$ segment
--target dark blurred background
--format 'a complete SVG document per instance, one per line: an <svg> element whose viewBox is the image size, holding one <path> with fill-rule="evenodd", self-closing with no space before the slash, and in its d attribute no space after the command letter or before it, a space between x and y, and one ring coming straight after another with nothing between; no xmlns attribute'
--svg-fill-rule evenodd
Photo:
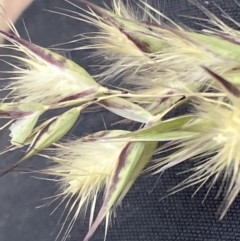
<svg viewBox="0 0 240 241"><path fill-rule="evenodd" d="M221 202L221 198L216 200L217 187L214 187L204 203L202 203L207 190L206 188L199 191L194 198L190 198L196 188L193 187L162 200L168 189L173 187L185 178L176 174L184 169L182 165L168 171L161 178L148 176L143 176L139 179L123 201L122 206L117 209L117 218L113 219L112 225L109 229L107 241L219 241L235 241L240 240L239 212L240 202L238 197L222 222L218 221L217 210ZM58 203L53 203L48 207L35 208L48 203L44 198L52 196L56 193L58 186L53 182L34 178L35 174L14 172L1 179L0 196L0 241L54 241L64 221L59 221L64 208L63 204L51 215ZM79 11L64 0L35 0L31 6L26 10L16 24L17 29L23 38L28 38L23 23L23 19L32 42L44 47L48 47L71 40L75 34L92 31L90 26L82 22L67 17L44 11L44 9L58 11L57 7ZM167 15L191 27L200 28L193 21L180 16L184 15L200 17L205 16L186 0L153 0L159 8ZM94 132L104 128L103 120L101 115L86 114L71 131L72 135L79 136ZM219 15L220 11L215 5L215 3L237 20L240 20L239 9L233 0L198 1L210 10ZM88 217L78 219L66 241L81 241L88 230ZM67 55L86 69L90 69L86 58L89 53L82 51L70 51ZM15 152L0 157L0 169L18 160L21 154ZM27 165L31 167L41 167L48 163L43 158L35 157ZM102 224L91 241L102 241L104 237L104 226ZM1 132L0 148L3 149L7 145L8 131ZM104 113L104 118L111 122L117 119L109 113ZM98 4L102 1L92 1ZM0 69L6 68L0 65ZM109 0L104 2L109 4Z"/></svg>

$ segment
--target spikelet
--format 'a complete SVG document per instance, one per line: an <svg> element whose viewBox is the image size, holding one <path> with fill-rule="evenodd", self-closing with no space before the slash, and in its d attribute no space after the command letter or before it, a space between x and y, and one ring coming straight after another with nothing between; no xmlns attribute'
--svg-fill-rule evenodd
<svg viewBox="0 0 240 241"><path fill-rule="evenodd" d="M77 140L74 140L67 143L62 143L60 147L54 150L54 152L49 154L49 158L54 160L53 166L48 168L45 173L59 177L59 181L61 186L60 191L60 197L63 198L75 199L72 205L73 205L69 210L68 216L73 215L72 219L68 228L65 237L69 233L74 223L80 214L82 214L90 203L92 203L91 211L90 224L91 225L93 218L96 200L101 190L106 188L109 184L110 178L117 164L117 159L127 142L111 143L103 143L85 142L81 139ZM96 133L90 137L112 136L126 133L126 131L115 130L111 132L105 131ZM89 136L83 138L87 140ZM74 210L76 210L74 213L70 213Z"/></svg>
<svg viewBox="0 0 240 241"><path fill-rule="evenodd" d="M56 103L96 94L107 90L100 86L99 86L85 70L72 61L67 59L64 57L48 50L33 44L17 36L0 31L0 35L1 35L12 43L12 45L3 45L3 47L15 50L23 56L12 55L6 56L19 61L19 66L15 65L12 74L15 76L11 76L7 81L11 80L10 84L8 83L4 90L9 90L11 94L7 97L17 101L39 103L46 105L56 104Z"/></svg>
<svg viewBox="0 0 240 241"><path fill-rule="evenodd" d="M99 32L90 34L90 36L86 35L81 40L89 40L86 46L78 48L81 49L93 49L96 51L92 56L96 59L101 59L101 65L99 61L98 63L100 74L95 77L101 80L103 82L109 80L110 75L112 81L118 80L120 77L133 76L138 73L139 78L142 71L147 71L155 62L153 53L160 51L166 44L157 39L155 36L147 36L145 33L146 31L150 33L147 26L144 26L141 21L147 20L148 16L142 11L143 15L139 16L137 11L136 13L133 7L129 9L129 5L125 6L122 1L113 1L112 4L113 10L106 10L88 1L82 0L78 1L85 4L90 8L89 12L85 10L85 14L77 13L75 18L91 24L97 28ZM139 34L134 32L139 31ZM81 8L75 5L76 7Z"/></svg>
<svg viewBox="0 0 240 241"><path fill-rule="evenodd" d="M156 160L158 164L153 168L159 168L158 173L185 161L192 161L194 158L198 160L196 165L188 171L193 172L188 179L179 185L177 190L191 185L200 184L199 188L209 181L211 183L210 188L215 184L218 179L222 178L222 186L220 192L224 186L225 198L221 210L221 218L223 218L232 203L238 194L240 190L239 184L240 180L240 161L239 146L240 116L240 90L229 82L223 78L211 71L206 69L211 76L216 79L221 86L223 91L228 95L227 99L224 97L212 99L197 99L194 105L196 118L182 128L187 131L193 131L196 133L189 138L185 138L174 147L175 151L167 157Z"/></svg>
<svg viewBox="0 0 240 241"><path fill-rule="evenodd" d="M121 1L112 1L113 10L106 10L85 0L78 0L87 5L90 10L86 12L89 15L76 13L79 17L80 20L85 21L95 26L100 31L93 37L83 37L90 40L93 43L84 47L97 50L94 56L99 56L109 67L106 73L101 73L100 77L107 77L109 75L119 78L126 70L129 74L131 71L135 71L143 65L147 65L153 62L151 53L158 51L162 48L162 43L152 36L146 36L143 34L139 34L139 36L134 35L131 33L138 30L147 31L146 27L140 25L137 19L140 17L128 9L129 6L125 6ZM147 16L143 16L142 20L146 20Z"/></svg>
<svg viewBox="0 0 240 241"><path fill-rule="evenodd" d="M187 88L193 91L200 89L210 78L204 74L200 66L204 65L225 76L230 80L236 81L239 65L239 46L238 42L226 37L217 30L205 31L208 34L200 34L192 30L183 28L166 17L159 11L143 1L139 1L139 9L143 9L144 14L140 15L134 8L123 4L122 0L114 0L112 4L113 9L108 11L99 7L88 1L82 0L77 0L87 5L90 9L87 16L80 14L79 19L91 23L99 29L99 33L94 33L94 37L90 36L88 39L94 42L92 45L83 47L97 49L96 55L103 59L103 55L108 67L104 71L100 68L101 72L100 77L106 76L106 78L116 79L122 76L127 84L133 84L144 89L153 88L161 86L168 87L179 90ZM230 28L223 24L219 19L202 8L206 13L209 18L209 22L216 25L220 29L227 29L229 34L231 33ZM165 18L171 25L161 22L159 18ZM196 5L198 6L197 2L191 1ZM234 36L238 33L232 31Z"/></svg>
<svg viewBox="0 0 240 241"><path fill-rule="evenodd" d="M111 131L101 131L89 136L76 140L61 144L47 157L53 160L55 164L47 169L45 173L59 177L61 188L59 197L64 199L68 198L74 200L66 219L72 214L72 218L65 234L65 239L70 231L74 223L80 214L85 212L87 206L91 203L90 229L85 239L86 241L92 235L102 219L106 218L106 233L111 211L113 207L119 204L143 169L151 157L156 147L156 142L152 145L147 145L140 143L130 143L125 141L111 142L95 142L94 139L116 137L128 133L128 131L117 130ZM104 189L104 202L96 220L92 225L96 201L99 194Z"/></svg>

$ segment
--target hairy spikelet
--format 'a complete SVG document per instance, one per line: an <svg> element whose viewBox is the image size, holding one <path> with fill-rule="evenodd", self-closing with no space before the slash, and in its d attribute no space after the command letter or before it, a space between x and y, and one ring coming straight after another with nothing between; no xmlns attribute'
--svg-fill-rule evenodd
<svg viewBox="0 0 240 241"><path fill-rule="evenodd" d="M235 54L236 47L238 50L238 43L225 38L225 36L219 34L219 30L214 30L208 31L208 35L202 35L197 33L193 30L183 28L162 14L159 10L155 9L144 1L140 1L136 4L131 4L136 6L135 8L128 4L125 6L121 0L114 0L112 4L112 9L108 11L87 1L79 0L79 2L85 3L90 9L88 15L78 14L80 20L92 23L99 30L94 36L90 35L89 39L93 44L84 48L96 49L96 54L108 64L104 71L100 67L101 73L99 77L103 80L106 78L116 79L123 77L125 83L132 84L142 88L157 87L161 86L180 89L184 88L187 83L188 89L195 90L198 82L198 89L209 80L209 76L204 75L204 71L199 67L202 65L209 67L220 74L235 79L237 74L235 70L239 68L239 55ZM223 29L221 22L218 18L201 8L202 10L206 12L210 22L215 24L218 28ZM160 21L161 18L168 21L170 25L164 22ZM144 14L140 15L136 9L140 9ZM228 28L229 35L232 28Z"/></svg>
<svg viewBox="0 0 240 241"><path fill-rule="evenodd" d="M221 211L221 219L225 215L228 209L238 194L240 190L239 184L240 180L240 157L239 150L240 112L240 91L228 82L212 72L210 72L214 78L218 79L224 87L223 91L224 91L228 94L228 98L223 97L214 99L198 99L194 104L196 119L184 128L187 130L194 130L198 133L188 139L186 139L174 146L174 152L165 158L158 160L158 162L154 168L158 167L160 168L157 172L161 172L173 166L186 161L198 160L196 165L188 171L193 173L190 177L178 186L177 189L201 183L199 188L203 186L206 182L211 181L210 189L221 177L222 181L221 191L224 186L225 198Z"/></svg>
<svg viewBox="0 0 240 241"><path fill-rule="evenodd" d="M65 199L69 198L73 202L67 215L66 220L72 215L72 218L66 232L65 237L70 231L79 214L86 212L86 208L91 204L89 230L83 241L89 240L103 220L106 219L105 238L112 210L119 205L134 183L150 160L157 146L156 141L146 143L144 142L130 142L122 140L114 141L109 140L112 138L116 138L131 132L120 130L114 130L112 131L102 131L78 140L58 145L51 155L45 156L52 160L55 164L43 173L49 174L59 178L61 188L59 197ZM101 190L104 190L104 199L101 207L93 223L94 213L97 198Z"/></svg>
<svg viewBox="0 0 240 241"><path fill-rule="evenodd" d="M108 79L109 81L109 75L118 79L122 75L126 76L126 72L136 71L143 65L153 63L148 52L143 49L148 46L147 45L146 41L156 45L154 36L146 37L143 34L136 38L132 35L132 31L137 30L138 28L146 30L146 28L139 25L139 20L146 21L147 19L147 14L142 15L142 17L138 15L136 11L128 5L124 5L122 1L112 1L112 10L110 9L106 10L88 1L78 1L88 5L89 11L84 10L86 14L83 14L76 12L76 18L82 21L89 23L97 28L98 32L94 32L88 35L84 35L83 40L89 40L86 46L79 48L82 49L95 49L95 54L91 55L95 58L100 58L102 63L100 66L98 62L100 70L104 70L97 76L102 81ZM106 70L105 68L107 63L108 67ZM161 43L157 43L160 47ZM77 8L81 8L75 5ZM150 44L149 47L153 47Z"/></svg>
<svg viewBox="0 0 240 241"><path fill-rule="evenodd" d="M115 130L113 131L102 131L88 137L88 136L83 139L75 140L59 145L49 157L53 160L55 164L44 172L59 178L58 180L61 187L59 197L72 200L72 207L67 207L69 210L66 220L70 217L72 217L68 228L67 229L65 237L66 238L76 220L80 214L84 214L86 212L86 208L91 204L91 213L89 226L93 222L94 212L97 197L101 191L108 187L111 176L116 167L119 155L126 144L126 142L105 143L93 142L84 142L89 138L110 137L128 133L127 131ZM110 218L108 214L106 218Z"/></svg>
<svg viewBox="0 0 240 241"><path fill-rule="evenodd" d="M18 65L13 65L14 68L12 73L14 75L5 80L12 82L3 89L11 91L9 96L8 94L8 99L10 98L16 101L39 103L50 105L66 99L70 97L81 93L87 91L94 93L98 91L99 86L86 71L72 61L62 56L33 44L16 36L1 32L4 37L12 43L12 45L4 45L3 47L16 51L19 55L10 55L6 56L18 61Z"/></svg>

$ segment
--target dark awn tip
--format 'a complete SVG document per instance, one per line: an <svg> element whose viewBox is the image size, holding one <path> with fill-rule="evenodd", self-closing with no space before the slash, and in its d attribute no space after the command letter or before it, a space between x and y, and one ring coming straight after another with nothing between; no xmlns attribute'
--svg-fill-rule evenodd
<svg viewBox="0 0 240 241"><path fill-rule="evenodd" d="M15 170L15 168L16 168L20 165L18 163L14 165L8 169L4 171L0 174L0 178L1 178L7 174Z"/></svg>
<svg viewBox="0 0 240 241"><path fill-rule="evenodd" d="M209 69L203 66L201 67L207 72L216 80L225 87L226 91L227 90L236 97L240 98L240 90L235 86L222 77L217 74Z"/></svg>

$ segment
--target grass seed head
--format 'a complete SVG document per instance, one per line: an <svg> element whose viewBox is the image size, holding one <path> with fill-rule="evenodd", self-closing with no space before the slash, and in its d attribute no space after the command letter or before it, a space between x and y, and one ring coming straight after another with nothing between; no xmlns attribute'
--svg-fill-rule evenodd
<svg viewBox="0 0 240 241"><path fill-rule="evenodd" d="M188 171L193 172L188 179L176 188L181 188L197 184L200 184L201 188L206 182L211 181L210 189L221 177L224 188L225 198L221 210L221 219L225 215L230 206L240 191L239 181L240 183L240 161L239 146L240 138L239 134L240 130L240 99L239 90L226 80L219 76L208 70L217 81L219 81L222 86L222 91L225 92L228 97L221 97L213 99L199 99L193 104L195 109L196 121L185 126L185 130L193 130L198 133L198 134L184 140L180 143L177 144L177 149L171 154L165 158L161 158L155 167L160 167L159 172L161 172L169 168L182 162L192 160L196 158L198 161L196 165Z"/></svg>
<svg viewBox="0 0 240 241"><path fill-rule="evenodd" d="M97 198L100 192L108 187L112 175L117 165L119 156L126 144L126 142L94 142L93 139L95 138L116 136L127 133L127 131L117 130L111 131L102 131L86 137L84 137L84 141L81 139L71 141L67 143L62 143L60 147L56 148L49 156L53 161L53 166L46 169L46 174L57 176L61 187L60 190L60 197L74 199L74 201L67 216L72 215L72 220L70 223L70 227L67 229L69 233L72 226L80 214L85 212L86 209L91 202L92 206L91 209L90 226L92 222ZM86 141L90 138L90 141Z"/></svg>
<svg viewBox="0 0 240 241"><path fill-rule="evenodd" d="M41 103L45 105L54 104L58 102L65 101L75 96L79 98L95 94L104 90L86 71L74 62L58 54L46 49L33 44L19 37L1 31L0 34L12 43L12 45L3 45L3 47L16 50L21 56L15 55L9 55L8 57L12 58L18 61L20 65L13 65L14 69L12 72L13 76L8 79L12 82L5 89L10 90L10 95L14 100L26 102Z"/></svg>

